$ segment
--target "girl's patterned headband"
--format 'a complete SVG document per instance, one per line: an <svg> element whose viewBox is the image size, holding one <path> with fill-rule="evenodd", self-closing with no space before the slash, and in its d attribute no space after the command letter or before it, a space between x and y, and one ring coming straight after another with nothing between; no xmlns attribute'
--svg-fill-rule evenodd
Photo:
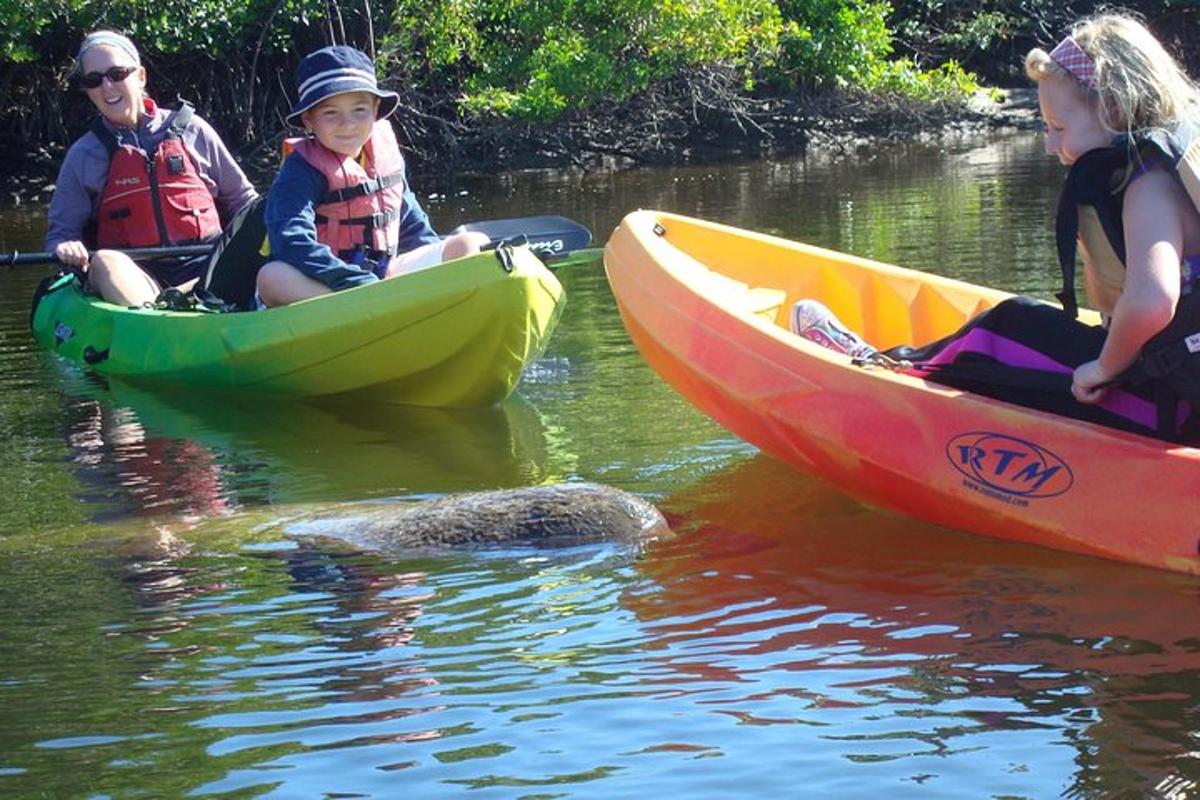
<svg viewBox="0 0 1200 800"><path fill-rule="evenodd" d="M1080 48L1073 38L1067 36L1049 54L1050 58L1074 77L1086 88L1094 91L1098 91L1098 82L1096 76L1096 66L1094 60Z"/></svg>

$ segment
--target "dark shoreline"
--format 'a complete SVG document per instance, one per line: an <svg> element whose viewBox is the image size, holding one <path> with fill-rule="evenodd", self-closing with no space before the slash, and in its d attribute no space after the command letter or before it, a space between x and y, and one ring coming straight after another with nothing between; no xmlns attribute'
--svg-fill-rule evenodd
<svg viewBox="0 0 1200 800"><path fill-rule="evenodd" d="M931 141L947 136L1007 129L1031 129L1039 126L1035 89L1004 89L1001 103L982 96L963 107L945 107L838 94L807 97L739 98L731 104L697 106L681 97L640 98L571 115L550 124L515 123L479 124L468 129L433 117L410 129L401 118L401 133L409 142L410 171L419 183L446 183L455 175L482 174L529 169L580 169L586 172L621 170L634 167L716 163L729 160L797 156L816 152L840 157L884 142ZM0 208L49 202L64 146L34 148L9 175L0 196ZM239 151L236 155L254 184L265 190L278 166L279 137Z"/></svg>

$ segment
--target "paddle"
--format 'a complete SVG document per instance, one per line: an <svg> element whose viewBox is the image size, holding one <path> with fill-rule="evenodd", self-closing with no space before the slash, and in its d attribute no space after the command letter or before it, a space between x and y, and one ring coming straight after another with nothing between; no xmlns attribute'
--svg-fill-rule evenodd
<svg viewBox="0 0 1200 800"><path fill-rule="evenodd" d="M581 224L571 219L556 215L491 220L462 224L451 232L458 233L471 231L485 233L493 243L524 235L530 248L549 257L560 256L590 246L592 239L592 233Z"/></svg>
<svg viewBox="0 0 1200 800"><path fill-rule="evenodd" d="M194 245L126 249L122 251L133 259L141 259L145 260L168 257L180 257L205 255L212 251L212 244L196 244ZM0 266L9 266L39 264L51 264L58 263L57 257L51 252L44 251L24 253L14 251L6 254L0 254Z"/></svg>
<svg viewBox="0 0 1200 800"><path fill-rule="evenodd" d="M551 257L561 256L588 246L593 238L591 232L582 224L558 215L543 215L526 217L479 221L460 225L452 233L474 231L486 234L494 242L525 235L529 247ZM128 249L123 251L133 259L147 259L206 255L212 250L210 244L184 246ZM15 251L7 254L0 254L0 266L8 266L58 263L57 259L52 252L38 252L22 253Z"/></svg>

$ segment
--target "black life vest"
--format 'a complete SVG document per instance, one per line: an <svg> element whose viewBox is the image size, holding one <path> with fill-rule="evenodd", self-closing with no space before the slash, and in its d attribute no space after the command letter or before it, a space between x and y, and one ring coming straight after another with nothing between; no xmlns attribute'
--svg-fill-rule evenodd
<svg viewBox="0 0 1200 800"><path fill-rule="evenodd" d="M102 191L96 225L95 238L97 247L128 248L167 246L203 242L221 234L221 223L212 193L201 178L195 161L183 143L183 132L192 119L193 109L185 102L171 118L165 138L149 153L133 145L120 143L98 116L90 129L104 143L110 158L108 179Z"/></svg>
<svg viewBox="0 0 1200 800"><path fill-rule="evenodd" d="M1093 209L1106 240L1123 265L1126 257L1122 210L1126 188L1141 165L1165 160L1200 211L1200 183L1197 179L1197 168L1200 164L1200 138L1186 144L1163 130L1129 136L1120 136L1113 146L1091 150L1071 165L1061 191L1056 214L1056 242L1063 283L1058 297L1066 313L1075 318L1078 312L1074 283L1081 208ZM1195 414L1200 414L1200 282L1195 275L1183 288L1172 322L1147 342L1137 361L1118 377L1118 382L1135 385L1154 380L1159 434L1170 438L1176 427L1175 417L1178 400L1186 400Z"/></svg>

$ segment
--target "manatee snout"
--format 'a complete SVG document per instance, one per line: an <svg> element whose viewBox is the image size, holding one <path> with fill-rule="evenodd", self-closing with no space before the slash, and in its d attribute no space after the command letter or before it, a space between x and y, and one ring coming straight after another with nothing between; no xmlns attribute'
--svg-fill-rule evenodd
<svg viewBox="0 0 1200 800"><path fill-rule="evenodd" d="M665 519L653 505L625 491L596 483L566 483L453 495L433 500L375 507L368 511L356 508L353 516L316 520L293 531L301 534L333 537L373 549L396 551L412 548L461 547L518 544L557 546L597 542L636 543L672 535Z"/></svg>

